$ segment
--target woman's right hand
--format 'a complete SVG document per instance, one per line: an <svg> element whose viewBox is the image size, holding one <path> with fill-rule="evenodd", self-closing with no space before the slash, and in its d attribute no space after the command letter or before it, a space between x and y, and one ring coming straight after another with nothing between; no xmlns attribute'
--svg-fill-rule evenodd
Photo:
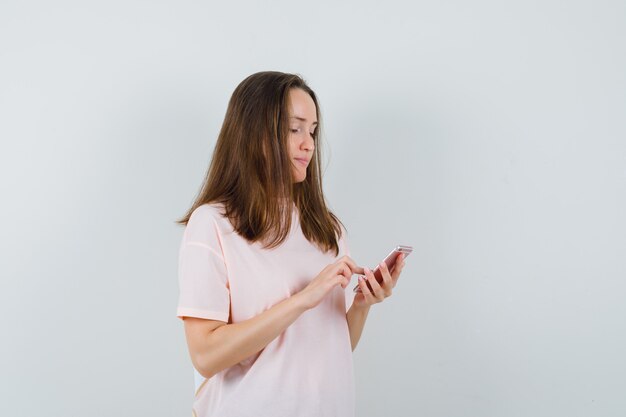
<svg viewBox="0 0 626 417"><path fill-rule="evenodd" d="M307 310L316 307L333 288L338 285L345 289L349 283L350 279L353 274L364 274L363 268L358 266L349 256L344 256L335 262L326 266L304 289L296 295L302 300L303 304Z"/></svg>

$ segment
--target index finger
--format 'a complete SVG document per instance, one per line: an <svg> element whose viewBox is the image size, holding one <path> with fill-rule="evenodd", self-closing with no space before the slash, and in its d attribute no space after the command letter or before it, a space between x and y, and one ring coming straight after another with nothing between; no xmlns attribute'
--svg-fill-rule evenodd
<svg viewBox="0 0 626 417"><path fill-rule="evenodd" d="M358 266L355 261L351 258L349 256L345 255L340 259L348 265L353 274L364 274L365 272L363 268L363 267Z"/></svg>

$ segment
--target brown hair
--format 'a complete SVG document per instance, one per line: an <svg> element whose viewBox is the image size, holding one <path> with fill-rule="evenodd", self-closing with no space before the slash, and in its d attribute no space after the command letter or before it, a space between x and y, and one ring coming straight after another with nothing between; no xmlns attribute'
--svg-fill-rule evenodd
<svg viewBox="0 0 626 417"><path fill-rule="evenodd" d="M326 252L332 250L338 255L338 239L341 235L341 222L326 206L322 186L319 138L321 125L319 105L315 94L302 78L298 75L272 71L254 73L244 79L233 92L205 179L195 201L185 215L177 223L186 225L193 211L199 206L209 203L222 203L227 217L238 234L251 242L262 241L267 249L276 247L286 239L291 227L291 202L295 202L299 212L302 231L305 237ZM319 123L315 131L315 147L305 180L297 183L293 182L292 162L289 156L287 139L289 131L288 94L294 88L301 89L310 95L315 104L317 118Z"/></svg>

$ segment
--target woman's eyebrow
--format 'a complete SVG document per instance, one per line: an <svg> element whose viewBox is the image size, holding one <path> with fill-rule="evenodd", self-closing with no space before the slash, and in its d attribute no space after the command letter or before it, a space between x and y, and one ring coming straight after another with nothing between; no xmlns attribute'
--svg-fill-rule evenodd
<svg viewBox="0 0 626 417"><path fill-rule="evenodd" d="M297 116L291 116L291 118L294 118L301 121L305 121L306 122L307 120L308 119ZM318 124L318 122L316 121L311 124L314 125Z"/></svg>

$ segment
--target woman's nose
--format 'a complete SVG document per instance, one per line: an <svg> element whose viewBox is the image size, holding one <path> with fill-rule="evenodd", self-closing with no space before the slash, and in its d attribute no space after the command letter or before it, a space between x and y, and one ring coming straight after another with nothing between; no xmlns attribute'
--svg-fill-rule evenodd
<svg viewBox="0 0 626 417"><path fill-rule="evenodd" d="M310 137L311 136L307 134L307 138L302 142L302 148L308 151L312 151L314 148L314 139Z"/></svg>

